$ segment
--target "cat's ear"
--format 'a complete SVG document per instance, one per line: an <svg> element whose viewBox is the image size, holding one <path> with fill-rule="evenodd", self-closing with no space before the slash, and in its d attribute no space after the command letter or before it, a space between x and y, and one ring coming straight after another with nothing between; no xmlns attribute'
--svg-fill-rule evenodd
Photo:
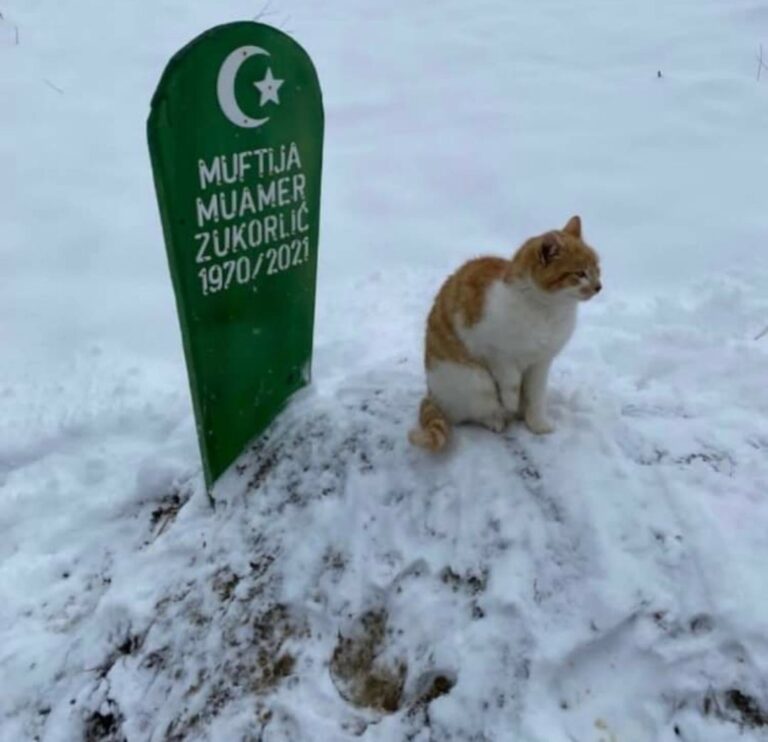
<svg viewBox="0 0 768 742"><path fill-rule="evenodd" d="M565 226L562 231L577 238L581 238L582 234L582 228L580 216L576 215L571 217Z"/></svg>
<svg viewBox="0 0 768 742"><path fill-rule="evenodd" d="M549 265L557 256L560 252L561 248L561 241L555 233L550 233L543 236L542 240L539 247L539 259L544 266Z"/></svg>

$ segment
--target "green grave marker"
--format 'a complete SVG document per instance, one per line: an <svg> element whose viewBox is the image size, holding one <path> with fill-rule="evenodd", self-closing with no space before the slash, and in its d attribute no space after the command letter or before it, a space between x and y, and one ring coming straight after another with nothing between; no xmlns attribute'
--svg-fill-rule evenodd
<svg viewBox="0 0 768 742"><path fill-rule="evenodd" d="M153 98L148 123L148 140L167 253L179 315L206 481L208 490L251 440L271 422L291 394L310 381L319 220L323 127L322 98L315 70L309 56L295 41L277 29L254 22L238 22L217 27L199 36L170 59Z"/></svg>

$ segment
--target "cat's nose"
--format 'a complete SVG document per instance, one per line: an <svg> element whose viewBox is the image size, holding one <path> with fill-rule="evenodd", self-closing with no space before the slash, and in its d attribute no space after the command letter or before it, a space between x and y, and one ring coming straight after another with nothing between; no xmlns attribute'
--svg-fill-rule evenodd
<svg viewBox="0 0 768 742"><path fill-rule="evenodd" d="M602 284L599 282L595 285L594 289L595 293L599 293L600 292L602 288Z"/></svg>

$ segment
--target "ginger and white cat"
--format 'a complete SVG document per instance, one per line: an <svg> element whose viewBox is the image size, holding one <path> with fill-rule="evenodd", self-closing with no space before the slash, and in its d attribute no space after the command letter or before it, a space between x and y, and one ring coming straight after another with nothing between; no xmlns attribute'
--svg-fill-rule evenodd
<svg viewBox="0 0 768 742"><path fill-rule="evenodd" d="M553 431L545 410L546 388L550 365L574 332L578 303L591 298L601 290L599 261L596 252L582 240L581 219L574 215L564 227L527 240L510 260L494 257L471 259L445 281L436 298L427 322L425 359L428 395L421 404L418 427L408 435L413 444L435 451L446 445L452 423L476 422L500 433L511 418L519 414L533 433L542 434Z"/></svg>

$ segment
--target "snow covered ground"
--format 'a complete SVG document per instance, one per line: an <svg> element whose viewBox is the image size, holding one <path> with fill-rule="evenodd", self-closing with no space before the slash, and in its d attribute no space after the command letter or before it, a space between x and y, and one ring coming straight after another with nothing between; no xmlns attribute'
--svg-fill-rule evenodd
<svg viewBox="0 0 768 742"><path fill-rule="evenodd" d="M364 740L562 742L747 742L768 736L768 338L754 339L768 323L768 69L757 80L757 49L768 48L768 3L756 0L629 0L333 3L290 0L265 6L244 3L0 0L0 317L0 740ZM144 137L149 100L166 60L186 41L217 22L257 16L292 33L317 64L325 97L327 124L314 382L225 478L215 512L205 498L183 359ZM542 439L514 426L503 436L462 428L450 452L433 458L408 447L405 436L422 393L421 336L425 312L444 274L475 253L510 253L525 236L563 223L573 212L582 214L587 236L602 255L605 292L583 308L577 334L555 368L550 406L558 431Z"/></svg>

